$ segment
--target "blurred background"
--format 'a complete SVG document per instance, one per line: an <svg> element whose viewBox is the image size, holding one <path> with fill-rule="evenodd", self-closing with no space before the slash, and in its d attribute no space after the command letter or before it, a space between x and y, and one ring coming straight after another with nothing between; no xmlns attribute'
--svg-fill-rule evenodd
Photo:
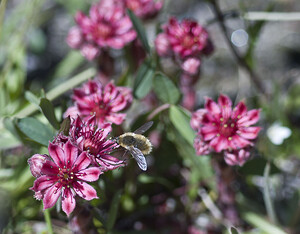
<svg viewBox="0 0 300 234"><path fill-rule="evenodd" d="M154 146L154 151L147 158L149 168L146 174L140 170L132 159L127 167L101 174L100 180L94 184L99 194L99 199L88 202L79 201L72 217L68 217L54 207L50 211L54 233L107 233L155 233L234 233L238 230L243 233L300 233L300 130L300 2L295 0L273 0L263 1L225 0L217 2L227 33L221 28L214 1L188 0L165 0L163 9L156 18L143 22L151 48L161 25L171 16L195 19L208 30L215 52L201 60L201 74L196 86L196 109L203 107L205 95L216 99L221 92L232 98L234 104L241 100L245 100L249 109L258 108L262 110L259 125L263 128L256 143L253 158L242 167L232 167L227 173L215 167L211 156L196 156L192 143L186 140L194 136L185 136L177 122L189 127L189 111L177 115L165 109L153 117L154 125L147 134ZM27 163L29 157L37 153L42 154L47 153L47 148L28 138L20 126L20 119L32 116L48 127L50 136L55 132L38 108L39 98L46 96L53 104L56 117L62 122L62 115L71 102L72 89L95 75L99 65L95 62L88 62L79 52L70 48L65 41L69 31L74 24L74 14L80 10L87 13L91 4L97 1L85 0L1 0L0 5L0 197L0 233L48 233L41 203L33 198L33 192L29 190L34 180ZM135 130L144 123L151 112L164 103L149 95L145 98L136 98L128 111L124 125L114 127L113 135ZM109 59L105 59L104 64L114 61L114 68L109 78L115 80L116 84L133 87L134 72L128 76L128 61L125 50L111 51ZM222 200L233 199L238 215L238 225L234 225L225 211L228 207L222 205ZM176 84L178 70L170 60L162 59L160 64ZM220 178L230 178L230 194L220 191ZM74 217L83 221L76 224L72 223ZM259 83L255 85L252 72ZM286 13L277 15L270 15L275 12ZM271 202L274 210L267 208Z"/></svg>

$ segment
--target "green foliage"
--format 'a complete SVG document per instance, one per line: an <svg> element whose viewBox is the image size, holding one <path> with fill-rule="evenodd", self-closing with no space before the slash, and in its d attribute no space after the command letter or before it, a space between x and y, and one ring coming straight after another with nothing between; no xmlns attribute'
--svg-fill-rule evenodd
<svg viewBox="0 0 300 234"><path fill-rule="evenodd" d="M156 94L160 100L164 103L175 104L179 101L180 93L178 89L174 84L167 76L162 73L157 73L154 78L153 83L153 88Z"/></svg>
<svg viewBox="0 0 300 234"><path fill-rule="evenodd" d="M144 48L147 53L150 53L150 48L147 37L145 30L142 23L133 12L129 9L127 9L127 12L130 18L137 33L138 37L142 43L142 44Z"/></svg>
<svg viewBox="0 0 300 234"><path fill-rule="evenodd" d="M136 98L140 99L146 96L150 91L152 87L153 75L154 77L155 70L152 63L148 60L145 60L138 70L137 73L134 83L134 85L133 92Z"/></svg>
<svg viewBox="0 0 300 234"><path fill-rule="evenodd" d="M41 97L39 107L40 105L41 110L44 115L48 120L51 125L56 129L58 130L60 127L60 125L56 118L54 111L54 108L52 104L49 100L45 98L42 98Z"/></svg>
<svg viewBox="0 0 300 234"><path fill-rule="evenodd" d="M32 140L46 147L48 146L49 142L53 140L54 134L52 130L46 125L42 123L36 119L31 117L26 117L28 118L24 118L17 121L17 126L20 131L27 137Z"/></svg>
<svg viewBox="0 0 300 234"><path fill-rule="evenodd" d="M195 132L191 129L190 124L190 117L188 113L182 108L181 107L172 105L170 108L169 115L169 117L171 121L174 126L178 131L185 139L192 147L195 136Z"/></svg>

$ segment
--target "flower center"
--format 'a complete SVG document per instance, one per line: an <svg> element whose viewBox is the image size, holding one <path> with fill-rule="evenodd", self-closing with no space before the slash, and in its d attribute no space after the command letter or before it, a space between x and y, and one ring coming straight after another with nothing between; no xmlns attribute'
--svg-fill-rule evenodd
<svg viewBox="0 0 300 234"><path fill-rule="evenodd" d="M89 138L87 139L85 139L84 144L84 150L85 150L94 155L96 155L97 154L99 150L93 139Z"/></svg>
<svg viewBox="0 0 300 234"><path fill-rule="evenodd" d="M229 119L228 118L227 122L224 122L223 118L220 119L219 130L219 134L227 138L231 138L232 136L236 134L237 129L237 125L236 124L233 120Z"/></svg>
<svg viewBox="0 0 300 234"><path fill-rule="evenodd" d="M110 103L106 104L102 102L98 103L95 104L97 105L93 108L92 113L93 114L95 113L97 119L103 121L104 121L107 115L109 114L110 110L109 104Z"/></svg>
<svg viewBox="0 0 300 234"><path fill-rule="evenodd" d="M140 8L140 4L139 1L133 0L128 0L127 2L126 0L127 7L133 11L134 11L139 8Z"/></svg>
<svg viewBox="0 0 300 234"><path fill-rule="evenodd" d="M59 173L57 175L58 178L60 183L64 186L67 186L73 183L75 177L73 172L66 168L59 168Z"/></svg>
<svg viewBox="0 0 300 234"><path fill-rule="evenodd" d="M112 31L110 26L104 23L99 23L99 24L95 33L97 38L105 38L109 37L110 33L111 35L111 31Z"/></svg>
<svg viewBox="0 0 300 234"><path fill-rule="evenodd" d="M185 35L187 36L184 36L183 41L183 45L185 48L189 48L193 46L194 42L194 38L189 35Z"/></svg>

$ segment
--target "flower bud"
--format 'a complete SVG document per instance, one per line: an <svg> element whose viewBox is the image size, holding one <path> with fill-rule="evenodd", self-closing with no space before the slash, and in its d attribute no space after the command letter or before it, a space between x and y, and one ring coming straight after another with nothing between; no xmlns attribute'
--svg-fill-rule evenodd
<svg viewBox="0 0 300 234"><path fill-rule="evenodd" d="M69 32L66 40L68 45L72 48L77 49L81 46L83 39L82 34L79 28L77 27L72 27Z"/></svg>
<svg viewBox="0 0 300 234"><path fill-rule="evenodd" d="M155 47L157 52L159 56L166 57L170 55L171 53L171 49L169 41L167 35L165 33L161 33L159 34L158 34L155 40Z"/></svg>
<svg viewBox="0 0 300 234"><path fill-rule="evenodd" d="M190 75L196 75L199 71L200 64L200 60L196 58L190 58L186 59L182 64L181 67L184 71Z"/></svg>
<svg viewBox="0 0 300 234"><path fill-rule="evenodd" d="M49 157L46 155L35 154L30 158L28 160L28 164L29 164L32 175L37 178L41 176L41 170L43 166L44 163L48 160L49 160Z"/></svg>

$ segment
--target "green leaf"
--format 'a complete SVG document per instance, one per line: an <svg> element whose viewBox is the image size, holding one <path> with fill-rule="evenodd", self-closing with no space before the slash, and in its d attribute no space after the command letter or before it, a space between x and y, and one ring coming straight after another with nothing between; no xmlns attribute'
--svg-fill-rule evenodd
<svg viewBox="0 0 300 234"><path fill-rule="evenodd" d="M49 122L54 128L58 130L60 127L60 125L56 118L53 105L52 104L49 100L45 98L41 98L40 103L39 105L42 111L42 112L45 116Z"/></svg>
<svg viewBox="0 0 300 234"><path fill-rule="evenodd" d="M150 62L151 61L145 60L138 70L137 75L135 79L134 86L134 96L139 99L140 99L146 96L150 91L152 87L152 82L154 74L155 71Z"/></svg>
<svg viewBox="0 0 300 234"><path fill-rule="evenodd" d="M6 130L2 130L2 132L0 136L0 150L11 149L9 148L14 148L21 145L20 141L12 135Z"/></svg>
<svg viewBox="0 0 300 234"><path fill-rule="evenodd" d="M138 35L138 37L142 43L143 46L147 53L150 53L150 48L146 34L145 30L142 24L142 23L130 9L127 9L127 12L131 20L136 31Z"/></svg>
<svg viewBox="0 0 300 234"><path fill-rule="evenodd" d="M271 167L269 162L268 161L264 170L264 181L265 183L263 192L265 205L266 207L267 213L271 221L275 224L277 223L277 219L276 214L274 208L273 202L271 197L270 192L269 176Z"/></svg>
<svg viewBox="0 0 300 234"><path fill-rule="evenodd" d="M229 230L229 233L232 234L239 234L240 233L235 227L231 227Z"/></svg>
<svg viewBox="0 0 300 234"><path fill-rule="evenodd" d="M178 131L185 139L189 144L193 146L194 139L195 137L195 133L190 126L190 117L183 108L172 105L170 108L169 112L169 116L172 123Z"/></svg>
<svg viewBox="0 0 300 234"><path fill-rule="evenodd" d="M53 140L53 134L50 128L45 125L36 119L31 117L27 117L29 118L24 118L17 121L17 125L21 132L34 141L42 145L47 147L49 142Z"/></svg>
<svg viewBox="0 0 300 234"><path fill-rule="evenodd" d="M63 132L64 135L67 136L69 135L69 131L71 123L71 120L69 115L68 117L64 119L60 127L60 132Z"/></svg>
<svg viewBox="0 0 300 234"><path fill-rule="evenodd" d="M111 203L108 217L107 224L107 231L112 230L112 227L113 229L117 217L119 204L120 202L121 195L122 193L120 189L114 196Z"/></svg>
<svg viewBox="0 0 300 234"><path fill-rule="evenodd" d="M167 76L162 73L157 73L154 78L153 83L153 87L156 94L161 101L165 103L176 104L178 101L180 97L180 93L176 86L174 84Z"/></svg>
<svg viewBox="0 0 300 234"><path fill-rule="evenodd" d="M275 225L272 224L267 221L262 217L253 213L247 212L249 213L244 214L244 219L255 227L259 228L262 232L263 231L267 233L278 234L287 234L287 233Z"/></svg>
<svg viewBox="0 0 300 234"><path fill-rule="evenodd" d="M69 52L60 63L56 66L53 77L54 81L57 78L66 77L71 76L69 75L80 66L84 61L84 57L77 51L72 50L72 51ZM61 83L61 79L58 80L51 83L53 83L59 84L57 83L60 81Z"/></svg>
<svg viewBox="0 0 300 234"><path fill-rule="evenodd" d="M38 97L31 92L30 91L26 91L25 93L25 97L27 101L28 100L31 104L32 103L36 105L39 106L40 100Z"/></svg>

